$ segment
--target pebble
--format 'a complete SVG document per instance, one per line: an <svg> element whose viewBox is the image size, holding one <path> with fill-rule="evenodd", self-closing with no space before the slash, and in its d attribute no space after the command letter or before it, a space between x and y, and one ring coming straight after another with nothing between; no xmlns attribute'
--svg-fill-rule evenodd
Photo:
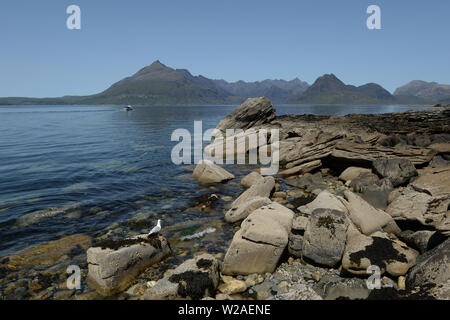
<svg viewBox="0 0 450 320"><path fill-rule="evenodd" d="M400 276L398 279L398 290L405 290L406 288L406 278L404 276Z"/></svg>

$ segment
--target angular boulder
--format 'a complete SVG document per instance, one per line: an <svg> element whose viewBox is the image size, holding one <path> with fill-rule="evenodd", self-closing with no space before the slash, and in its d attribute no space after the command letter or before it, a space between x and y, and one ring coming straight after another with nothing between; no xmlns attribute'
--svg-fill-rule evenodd
<svg viewBox="0 0 450 320"><path fill-rule="evenodd" d="M168 256L171 252L170 246L167 240L163 236L155 234L151 236L145 234L119 241L106 241L88 249L87 253L88 271L88 282L96 291L105 296L114 294L123 290L141 273L147 268Z"/></svg>
<svg viewBox="0 0 450 320"><path fill-rule="evenodd" d="M384 230L392 233L397 234L401 231L396 224L392 217L384 211L377 209L372 206L360 197L352 192L346 191L344 194L347 201L343 201L349 213L349 217L356 227L365 235L370 235L374 232Z"/></svg>
<svg viewBox="0 0 450 320"><path fill-rule="evenodd" d="M346 242L347 229L349 224L345 212L329 209L315 209L311 215L305 232L302 252L303 256L319 264L332 267L341 261Z"/></svg>
<svg viewBox="0 0 450 320"><path fill-rule="evenodd" d="M215 164L209 160L201 160L194 169L193 176L198 182L203 183L218 183L225 182L229 180L234 179L234 175L233 175L224 169Z"/></svg>
<svg viewBox="0 0 450 320"><path fill-rule="evenodd" d="M434 227L437 229L442 229L439 227L445 219L450 203L450 194L433 196L425 192L419 192L412 188L404 188L406 189L393 191L390 195L391 202L385 211L392 216L397 221L418 222L423 225L429 227Z"/></svg>
<svg viewBox="0 0 450 320"><path fill-rule="evenodd" d="M259 196L248 199L248 201L243 203L236 207L232 207L225 215L225 221L229 223L233 223L244 219L255 210L267 205L271 204L273 202L269 198L263 197L257 197Z"/></svg>
<svg viewBox="0 0 450 320"><path fill-rule="evenodd" d="M375 172L382 177L389 179L394 187L400 186L408 183L412 177L417 176L417 171L414 165L408 159L400 158L395 158L393 159L385 159L377 160L373 161L373 167Z"/></svg>
<svg viewBox="0 0 450 320"><path fill-rule="evenodd" d="M288 242L288 236L291 230L292 222L294 214L291 210L277 203L272 204L257 209L246 218L241 225L241 229L234 235L232 242L225 256L222 268L222 274L229 275L247 275L255 273L261 274L274 271L281 256Z"/></svg>
<svg viewBox="0 0 450 320"><path fill-rule="evenodd" d="M243 103L239 106L229 115L222 119L216 128L223 131L227 129L245 129L250 128L267 123L271 122L275 117L275 110L271 102L268 98L264 97L257 98L249 98Z"/></svg>
<svg viewBox="0 0 450 320"><path fill-rule="evenodd" d="M411 289L417 287L421 288L432 287L433 291L442 285L449 282L450 278L450 239L447 240L435 248L418 257L416 266L411 269L407 277L406 283L407 287ZM440 294L436 298L441 298L450 299L450 294L449 287L447 286L447 292L443 292L435 291Z"/></svg>
<svg viewBox="0 0 450 320"><path fill-rule="evenodd" d="M428 194L407 189L399 196L394 199L389 205L386 210L386 213L390 214L394 219L399 220L406 220L417 221L426 226L425 217L432 199L432 196L428 195Z"/></svg>
<svg viewBox="0 0 450 320"><path fill-rule="evenodd" d="M414 232L409 230L407 230L400 233L399 238L409 246L417 250L422 254L432 249L437 246L448 238L438 231L422 230Z"/></svg>
<svg viewBox="0 0 450 320"><path fill-rule="evenodd" d="M195 300L214 295L220 280L219 269L219 261L209 254L203 254L184 262L175 269L172 273L156 282L154 286L146 291L143 299L152 300L173 299L188 298Z"/></svg>

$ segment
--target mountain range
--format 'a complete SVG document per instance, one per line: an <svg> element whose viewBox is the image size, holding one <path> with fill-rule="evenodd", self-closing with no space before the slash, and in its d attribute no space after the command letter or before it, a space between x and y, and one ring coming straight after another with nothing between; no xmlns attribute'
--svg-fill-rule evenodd
<svg viewBox="0 0 450 320"><path fill-rule="evenodd" d="M414 80L403 86L397 89L394 93L394 95L401 96L413 96L428 101L432 101L441 103L450 102L450 85L445 85L434 82L427 82L418 80Z"/></svg>
<svg viewBox="0 0 450 320"><path fill-rule="evenodd" d="M136 104L237 104L249 97L266 96L275 103L335 104L384 104L388 103L409 104L441 103L450 100L450 85L443 85L433 82L413 81L399 88L392 94L378 84L370 83L360 86L346 85L333 74L326 74L320 77L311 85L297 78L290 81L282 80L269 80L250 82L241 81L233 82L209 79L200 75L195 77L187 69L173 69L163 64L159 61L155 61L150 65L143 68L133 75L117 82L102 92L87 96L66 96L58 98L22 98L18 97L0 98L0 104L6 105L33 104L84 104L88 105L109 104L117 105Z"/></svg>

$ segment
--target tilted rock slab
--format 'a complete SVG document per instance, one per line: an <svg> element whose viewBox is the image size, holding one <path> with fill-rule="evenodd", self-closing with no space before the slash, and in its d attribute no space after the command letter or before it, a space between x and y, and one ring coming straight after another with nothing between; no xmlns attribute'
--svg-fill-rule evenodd
<svg viewBox="0 0 450 320"><path fill-rule="evenodd" d="M167 240L162 235L153 235L149 237L145 234L120 241L105 242L105 246L100 246L89 248L87 252L87 259L89 272L88 277L89 284L97 291L103 295L107 296L124 290L139 274L152 265L159 262L170 254L171 250Z"/></svg>
<svg viewBox="0 0 450 320"><path fill-rule="evenodd" d="M390 215L383 211L375 208L357 195L347 190L344 194L346 199L347 200L343 202L348 211L350 219L361 232L366 235L370 235L377 231L385 231L397 234L401 232L393 219Z"/></svg>
<svg viewBox="0 0 450 320"><path fill-rule="evenodd" d="M321 160L316 160L306 163L302 164L298 166L279 172L280 175L287 175L302 174L310 172L322 166L322 164Z"/></svg>
<svg viewBox="0 0 450 320"><path fill-rule="evenodd" d="M266 123L268 123L274 119L275 119L275 110L271 102L268 98L264 97L257 98L250 98L248 99L234 110L231 114L222 119L216 129L222 130L231 129L245 129L260 125Z"/></svg>
<svg viewBox="0 0 450 320"><path fill-rule="evenodd" d="M275 179L271 176L266 176L263 181L260 181L254 184L248 189L241 194L231 205L232 208L238 207L240 205L244 203L250 199L257 196L269 198L271 194L275 187Z"/></svg>
<svg viewBox="0 0 450 320"><path fill-rule="evenodd" d="M203 183L219 183L234 179L234 175L210 161L211 160L201 160L194 169L193 176L198 182Z"/></svg>
<svg viewBox="0 0 450 320"><path fill-rule="evenodd" d="M288 242L288 236L291 230L292 222L294 214L291 210L277 203L272 204L257 209L246 218L241 225L241 229L234 235L232 242L225 256L222 268L222 273L228 275L246 275L256 273L261 274L274 271L281 256Z"/></svg>
<svg viewBox="0 0 450 320"><path fill-rule="evenodd" d="M225 221L229 223L233 223L244 219L255 210L267 205L271 204L273 202L269 198L265 197L261 197L257 196L249 199L248 201L241 204L236 207L232 207L225 215Z"/></svg>

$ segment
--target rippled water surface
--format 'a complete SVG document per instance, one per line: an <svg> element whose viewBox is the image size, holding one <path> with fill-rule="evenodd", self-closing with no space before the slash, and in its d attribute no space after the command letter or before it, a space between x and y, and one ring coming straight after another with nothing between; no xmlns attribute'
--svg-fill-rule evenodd
<svg viewBox="0 0 450 320"><path fill-rule="evenodd" d="M38 243L56 239L62 236L81 233L96 237L116 229L125 234L147 232L157 219L161 218L170 235L184 236L207 227L208 222L229 239L232 234L230 227L213 223L222 219L226 204L242 190L239 184L240 176L248 172L248 168L227 168L239 177L227 184L210 187L199 186L192 177L193 165L176 166L171 161L171 149L177 142L171 142L171 133L178 128L184 128L193 133L194 120L203 120L203 130L214 128L222 118L231 112L236 106L139 106L129 113L118 106L1 106L0 112L0 256L10 254ZM425 107L373 106L338 106L291 105L287 106L276 106L277 114L299 114L303 113L337 115L352 113L378 113L421 109ZM217 208L206 212L195 209L196 197L216 192L221 198Z"/></svg>

